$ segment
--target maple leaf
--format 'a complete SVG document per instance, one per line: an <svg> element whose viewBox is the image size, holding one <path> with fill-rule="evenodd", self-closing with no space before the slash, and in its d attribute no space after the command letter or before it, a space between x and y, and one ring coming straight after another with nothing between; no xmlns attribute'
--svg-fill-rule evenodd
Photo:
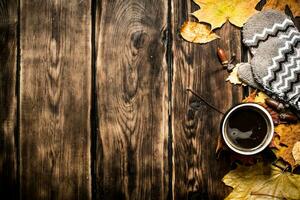
<svg viewBox="0 0 300 200"><path fill-rule="evenodd" d="M237 85L241 85L245 86L245 84L239 79L238 74L238 67L235 67L229 75L227 79L225 80L228 81L233 84Z"/></svg>
<svg viewBox="0 0 300 200"><path fill-rule="evenodd" d="M213 30L222 26L227 20L231 23L241 28L248 19L250 17L258 11L254 8L260 0L230 0L232 1L224 0L194 0L195 3L200 6L200 9L192 13L200 22L204 22L210 24L211 24L211 29Z"/></svg>
<svg viewBox="0 0 300 200"><path fill-rule="evenodd" d="M260 92L255 91L251 93L250 92L249 96L244 99L243 102L249 102L260 103L264 104L265 103L265 99L269 98L268 95L264 94L266 93Z"/></svg>
<svg viewBox="0 0 300 200"><path fill-rule="evenodd" d="M248 96L241 101L244 102L244 103L247 102L255 102L255 99L257 95L257 91L253 91L255 92L252 92L248 95L250 96Z"/></svg>
<svg viewBox="0 0 300 200"><path fill-rule="evenodd" d="M256 163L258 164L249 167L243 166L239 166L224 176L223 181L226 185L232 187L233 191L227 196L225 200L233 200L256 199L300 199L300 175L293 174L287 171L283 171L279 168L275 166L271 165L265 165L262 163Z"/></svg>
<svg viewBox="0 0 300 200"><path fill-rule="evenodd" d="M263 6L263 10L270 9L274 9L279 10L284 12L286 7L287 6L288 6L292 13L294 17L300 16L300 1L298 0L268 0L264 7Z"/></svg>
<svg viewBox="0 0 300 200"><path fill-rule="evenodd" d="M293 148L295 144L299 141L300 141L300 122L296 123L298 124L281 124L275 127L275 131L279 136L279 138L274 140L276 144L278 150L274 150L275 155L279 158L281 158L288 163L294 168L297 164L292 154Z"/></svg>
<svg viewBox="0 0 300 200"><path fill-rule="evenodd" d="M180 32L181 36L186 40L190 42L197 43L201 43L201 44L209 42L214 40L220 38L220 37L211 31L209 26L207 25L196 22L194 22L186 21L182 26Z"/></svg>
<svg viewBox="0 0 300 200"><path fill-rule="evenodd" d="M260 92L256 95L254 102L255 101L257 103L265 103L265 99L269 98L268 95L264 94L266 93Z"/></svg>

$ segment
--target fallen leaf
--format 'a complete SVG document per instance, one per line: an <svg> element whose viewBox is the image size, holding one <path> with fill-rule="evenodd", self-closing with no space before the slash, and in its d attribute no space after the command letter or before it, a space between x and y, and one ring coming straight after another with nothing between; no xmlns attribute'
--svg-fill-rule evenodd
<svg viewBox="0 0 300 200"><path fill-rule="evenodd" d="M256 199L300 199L300 175L290 173L272 165L264 165L262 162L257 164L249 167L243 166L239 166L224 176L223 181L226 185L232 187L233 191L226 198L226 200L233 200Z"/></svg>
<svg viewBox="0 0 300 200"><path fill-rule="evenodd" d="M260 0L230 0L232 1L224 0L194 0L195 3L200 6L200 9L194 12L193 14L200 22L204 22L210 24L211 24L211 29L213 30L222 26L227 20L231 23L241 28L248 19L250 17L258 11L254 8Z"/></svg>
<svg viewBox="0 0 300 200"><path fill-rule="evenodd" d="M201 43L201 44L209 42L219 38L221 38L209 29L211 28L207 25L196 22L194 22L186 21L182 26L180 32L181 36L186 40L190 42L197 43Z"/></svg>
<svg viewBox="0 0 300 200"><path fill-rule="evenodd" d="M254 102L255 101L257 103L265 103L265 99L269 98L268 95L264 94L266 93L260 92L256 95Z"/></svg>
<svg viewBox="0 0 300 200"><path fill-rule="evenodd" d="M255 99L257 95L257 91L255 89L255 91L250 93L249 96L248 96L242 100L243 103L250 102L255 102Z"/></svg>
<svg viewBox="0 0 300 200"><path fill-rule="evenodd" d="M237 71L238 73L238 69L236 66L229 75L227 79L225 80L228 81L233 84L237 85L241 85L245 86L245 84L239 79L238 75Z"/></svg>
<svg viewBox="0 0 300 200"><path fill-rule="evenodd" d="M251 93L250 92L249 96L244 99L243 102L247 102L262 103L264 104L265 103L265 99L269 98L268 95L264 94L266 93L260 92L255 91Z"/></svg>
<svg viewBox="0 0 300 200"><path fill-rule="evenodd" d="M298 0L268 0L264 7L263 6L263 10L270 9L274 9L279 10L284 12L286 7L287 6L288 6L292 13L294 17L299 16L300 16L300 1Z"/></svg>
<svg viewBox="0 0 300 200"><path fill-rule="evenodd" d="M275 149L278 150L280 148L279 143L279 135L275 132L274 131L274 135L272 140L270 144L269 143L269 148Z"/></svg>
<svg viewBox="0 0 300 200"><path fill-rule="evenodd" d="M294 159L296 163L296 165L300 165L300 143L299 141L295 143L293 148L292 150L292 154Z"/></svg>
<svg viewBox="0 0 300 200"><path fill-rule="evenodd" d="M281 124L275 127L275 131L279 136L279 140L275 140L278 150L274 150L275 155L279 158L281 158L288 163L294 168L296 166L296 162L292 154L293 148L295 144L299 141L300 141L300 124L299 122L296 124Z"/></svg>

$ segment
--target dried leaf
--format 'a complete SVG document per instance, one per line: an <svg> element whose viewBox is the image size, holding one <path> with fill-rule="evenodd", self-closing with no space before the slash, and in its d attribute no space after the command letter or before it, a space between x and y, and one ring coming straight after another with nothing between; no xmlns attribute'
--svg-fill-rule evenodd
<svg viewBox="0 0 300 200"><path fill-rule="evenodd" d="M237 85L241 85L245 86L245 84L239 79L238 75L237 71L238 73L238 69L239 68L235 67L232 72L231 72L226 80L227 81L228 81L233 84Z"/></svg>
<svg viewBox="0 0 300 200"><path fill-rule="evenodd" d="M186 40L190 42L197 43L201 43L201 44L209 42L214 40L220 37L210 30L210 27L207 25L196 22L192 22L186 21L182 26L180 32L182 37Z"/></svg>
<svg viewBox="0 0 300 200"><path fill-rule="evenodd" d="M274 132L274 135L272 140L270 144L269 143L269 148L271 148L277 150L280 148L279 143L280 143L279 140L279 135L278 134Z"/></svg>
<svg viewBox="0 0 300 200"><path fill-rule="evenodd" d="M275 154L278 158L281 158L288 163L294 168L296 166L296 162L292 154L292 151L295 144L299 141L300 141L300 124L299 122L296 124L281 124L275 127L275 131L279 136L279 140L275 140L278 150L274 150Z"/></svg>
<svg viewBox="0 0 300 200"><path fill-rule="evenodd" d="M264 94L266 93L260 92L256 95L255 100L255 102L258 103L265 103L265 99L269 98L268 95Z"/></svg>
<svg viewBox="0 0 300 200"><path fill-rule="evenodd" d="M294 159L296 163L296 165L300 165L300 143L299 141L295 143L293 148L292 150L292 154Z"/></svg>
<svg viewBox="0 0 300 200"><path fill-rule="evenodd" d="M255 99L257 95L257 91L253 91L255 92L250 93L249 96L242 100L242 102L246 103L247 102L255 102Z"/></svg>
<svg viewBox="0 0 300 200"><path fill-rule="evenodd" d="M249 102L260 103L264 104L265 103L265 99L269 98L268 95L264 94L266 93L260 92L255 91L251 93L249 93L251 94L242 101L245 102Z"/></svg>
<svg viewBox="0 0 300 200"><path fill-rule="evenodd" d="M232 1L224 0L194 0L194 2L200 6L200 9L194 12L193 15L200 21L198 22L203 22L211 24L211 29L213 30L220 27L228 20L233 24L241 28L248 19L250 17L258 11L254 8L260 0L230 0Z"/></svg>
<svg viewBox="0 0 300 200"><path fill-rule="evenodd" d="M223 182L234 189L226 198L226 200L233 200L256 199L300 199L300 175L293 174L287 171L283 171L279 168L275 166L271 165L264 165L261 163L248 167L242 166L238 166L237 169L231 171L223 178Z"/></svg>
<svg viewBox="0 0 300 200"><path fill-rule="evenodd" d="M264 7L263 6L263 10L270 9L274 9L279 10L284 12L286 7L287 6L288 6L292 13L294 17L299 16L300 16L300 1L298 0L268 0Z"/></svg>

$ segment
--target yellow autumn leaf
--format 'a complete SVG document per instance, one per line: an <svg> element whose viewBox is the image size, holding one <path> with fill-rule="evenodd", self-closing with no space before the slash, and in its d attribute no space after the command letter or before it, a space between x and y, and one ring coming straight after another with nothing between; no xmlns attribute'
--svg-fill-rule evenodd
<svg viewBox="0 0 300 200"><path fill-rule="evenodd" d="M223 177L223 182L228 186L232 187L233 191L227 196L225 200L246 200L279 199L300 199L300 175L289 173L291 172L283 171L278 167L271 165L265 165L261 163L248 167L246 166L238 166L237 169L231 171Z"/></svg>
<svg viewBox="0 0 300 200"><path fill-rule="evenodd" d="M250 92L249 96L244 99L243 98L243 102L251 102L260 103L264 104L265 103L265 99L269 98L269 96L263 92L260 91L260 92L255 91L251 93Z"/></svg>
<svg viewBox="0 0 300 200"><path fill-rule="evenodd" d="M292 151L293 158L295 159L296 165L300 165L300 141L299 141L295 143L293 148Z"/></svg>
<svg viewBox="0 0 300 200"><path fill-rule="evenodd" d="M238 67L235 67L229 75L227 79L225 80L228 81L233 84L238 85L244 85L245 87L245 84L239 79L238 74Z"/></svg>
<svg viewBox="0 0 300 200"><path fill-rule="evenodd" d="M300 16L300 0L268 0L264 7L263 6L263 10L272 9L274 9L279 10L284 12L286 7L287 6L288 6L292 13L294 17Z"/></svg>
<svg viewBox="0 0 300 200"><path fill-rule="evenodd" d="M258 11L254 8L260 0L203 0L194 0L194 2L200 6L200 9L192 13L199 21L199 22L203 22L211 24L211 29L213 30L222 26L227 20L231 23L241 28L243 25L251 16Z"/></svg>
<svg viewBox="0 0 300 200"><path fill-rule="evenodd" d="M247 97L242 100L243 103L248 102L255 102L256 97L257 95L257 91L253 91L255 92L251 92Z"/></svg>
<svg viewBox="0 0 300 200"><path fill-rule="evenodd" d="M259 92L255 98L254 102L255 101L257 103L265 103L265 99L269 98L265 93L261 92Z"/></svg>
<svg viewBox="0 0 300 200"><path fill-rule="evenodd" d="M279 139L274 140L277 150L274 150L275 155L279 158L281 158L285 161L289 163L292 167L296 167L296 162L292 154L293 148L295 144L299 141L300 141L300 122L296 123L298 124L281 124L275 127L275 132L279 135Z"/></svg>
<svg viewBox="0 0 300 200"><path fill-rule="evenodd" d="M211 31L209 26L207 25L195 22L191 22L187 21L182 26L180 32L182 37L186 40L190 42L199 43L206 43L216 39L220 37Z"/></svg>

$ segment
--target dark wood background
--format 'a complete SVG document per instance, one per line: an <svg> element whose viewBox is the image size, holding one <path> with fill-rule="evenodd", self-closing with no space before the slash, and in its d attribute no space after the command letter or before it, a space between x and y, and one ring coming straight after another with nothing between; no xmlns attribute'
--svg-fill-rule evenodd
<svg viewBox="0 0 300 200"><path fill-rule="evenodd" d="M238 103L248 92L248 88L237 87L225 82L227 72L223 70L216 56L216 49L219 45L231 54L236 53L238 62L247 60L247 51L242 47L240 29L228 23L216 32L222 37L205 45L188 43L179 36L179 28L197 7L189 0L113 0L0 0L0 195L0 199L160 199L223 199L231 190L220 181L230 168L229 160L226 156L216 160L215 149L222 115L200 103L192 96L186 93L187 87L192 89L223 111Z"/></svg>

